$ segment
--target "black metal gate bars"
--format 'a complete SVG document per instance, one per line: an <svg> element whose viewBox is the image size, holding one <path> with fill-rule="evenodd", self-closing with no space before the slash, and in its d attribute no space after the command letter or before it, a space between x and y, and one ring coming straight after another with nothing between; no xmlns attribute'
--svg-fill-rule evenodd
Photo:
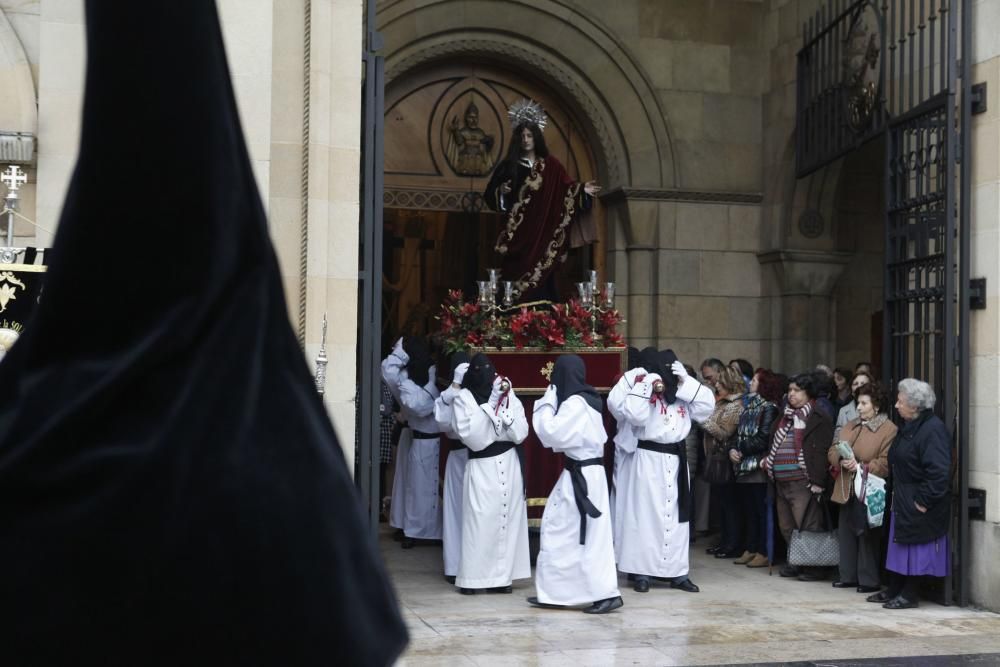
<svg viewBox="0 0 1000 667"><path fill-rule="evenodd" d="M965 557L968 552L968 400L958 400L968 394L968 314L969 200L967 171L969 148L969 62L965 57L960 77L958 48L969 44L971 3L967 0L832 0L804 25L804 46L798 55L796 154L797 176L802 177L828 164L877 136L886 137L885 202L886 249L883 377L892 386L905 376L928 381L938 394L937 412L957 437L960 510L958 514L955 588L961 605L969 603ZM951 601L951 582L945 582L944 601Z"/></svg>

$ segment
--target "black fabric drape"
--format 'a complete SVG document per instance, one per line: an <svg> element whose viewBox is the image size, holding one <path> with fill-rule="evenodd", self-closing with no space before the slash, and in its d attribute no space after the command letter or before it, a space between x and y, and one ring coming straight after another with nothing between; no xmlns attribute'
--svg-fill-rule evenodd
<svg viewBox="0 0 1000 667"><path fill-rule="evenodd" d="M551 377L551 383L555 385L558 404L556 408L557 413L560 406L573 395L578 395L586 401L588 405L599 413L602 412L603 405L599 394L592 386L586 383L586 369L583 359L577 355L570 354L568 355L560 355L555 362Z"/></svg>
<svg viewBox="0 0 1000 667"><path fill-rule="evenodd" d="M281 279L239 123L214 2L207 0L148 0L120 3L87 0L87 80L79 156L53 248L44 298L24 335L0 366L0 568L0 657L9 665L277 665L392 664L407 638L384 568L367 532L354 484L289 322Z"/></svg>

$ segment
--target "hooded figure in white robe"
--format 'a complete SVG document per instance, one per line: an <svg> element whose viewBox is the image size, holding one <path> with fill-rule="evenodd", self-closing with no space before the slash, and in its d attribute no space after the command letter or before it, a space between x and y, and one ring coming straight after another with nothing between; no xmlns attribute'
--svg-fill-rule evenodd
<svg viewBox="0 0 1000 667"><path fill-rule="evenodd" d="M497 375L487 355L478 354L473 359L462 381L462 388L452 402L452 429L469 449L464 485L461 558L456 584L464 595L482 589L495 593L511 593L513 580L531 578L528 538L527 512L524 489L521 444L529 433L523 406L506 379Z"/></svg>
<svg viewBox="0 0 1000 667"><path fill-rule="evenodd" d="M451 442L446 464L443 491L443 519L442 534L444 571L445 579L453 584L458 573L461 553L462 508L465 471L469 452L452 429L452 402L461 389L462 378L469 366L469 358L465 352L459 351L451 355L452 384L443 391L435 401L434 416L440 430Z"/></svg>
<svg viewBox="0 0 1000 667"><path fill-rule="evenodd" d="M627 496L627 486L631 476L631 469L638 440L633 426L627 421L622 413L625 397L635 381L635 377L643 377L648 373L643 367L643 358L657 354L656 348L646 348L641 352L631 346L628 350L629 368L610 393L607 402L608 409L617 422L617 430L614 440L615 445L611 497L612 518L614 545L617 562L620 555L619 548L621 537L620 533L623 522L622 512L624 505L618 502L618 497Z"/></svg>
<svg viewBox="0 0 1000 667"><path fill-rule="evenodd" d="M635 574L634 588L638 592L649 592L649 577L669 579L671 587L695 593L700 589L688 578L689 566L690 482L687 463L685 439L691 428L692 419L700 421L711 415L715 403L713 393L690 376L671 349L658 354L655 360L642 356L648 374L624 376L609 400L617 403L615 408L634 429L638 440L626 493L617 500L622 506L618 565L623 571Z"/></svg>
<svg viewBox="0 0 1000 667"><path fill-rule="evenodd" d="M440 442L438 426L434 418L434 403L439 394L435 380L436 372L424 341L413 336L398 341L393 351L382 363L382 376L399 403L407 426L400 438L400 449L397 455L397 477L393 486L393 506L402 498L404 506L401 527L404 534L402 548L411 548L417 544L416 540L440 540L442 536L442 510L439 495L439 452ZM410 443L407 452L402 450L404 438L408 438ZM401 494L397 495L397 482L401 482ZM398 476L401 462L403 466L402 477Z"/></svg>
<svg viewBox="0 0 1000 667"><path fill-rule="evenodd" d="M604 448L608 438L603 422L601 399L594 388L586 384L584 362L578 355L562 355L555 364L550 385L544 396L534 404L533 427L542 445L564 455L564 469L548 498L542 520L539 553L536 568L536 597L529 598L529 603L540 606L570 606L591 603L584 613L607 613L623 605L617 585L607 481L603 462Z"/></svg>

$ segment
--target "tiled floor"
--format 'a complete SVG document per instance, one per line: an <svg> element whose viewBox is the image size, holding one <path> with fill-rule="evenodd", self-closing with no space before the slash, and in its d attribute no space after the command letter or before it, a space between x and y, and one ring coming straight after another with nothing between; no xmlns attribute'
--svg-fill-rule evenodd
<svg viewBox="0 0 1000 667"><path fill-rule="evenodd" d="M864 595L832 588L829 581L808 583L768 576L767 570L752 570L704 555L701 543L692 550L692 578L703 592L691 594L656 586L647 594L635 594L622 578L621 585L625 607L606 616L589 616L576 611L541 610L528 606L524 599L534 593L532 581L515 582L513 595L462 596L442 579L440 547L420 547L404 552L385 532L380 540L412 638L401 664L408 667L431 665L535 665L581 667L589 665L689 665L810 661L981 653L1000 653L1000 614L925 603L917 610L889 611L865 601ZM998 664L984 657L978 664Z"/></svg>

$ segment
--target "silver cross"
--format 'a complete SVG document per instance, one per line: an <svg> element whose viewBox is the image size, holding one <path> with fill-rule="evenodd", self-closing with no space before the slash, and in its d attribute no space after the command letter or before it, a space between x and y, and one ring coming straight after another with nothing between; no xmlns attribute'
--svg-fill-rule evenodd
<svg viewBox="0 0 1000 667"><path fill-rule="evenodd" d="M23 185L27 183L28 179L26 173L21 170L17 165L10 165L7 170L0 175L0 179L10 190L15 192Z"/></svg>

